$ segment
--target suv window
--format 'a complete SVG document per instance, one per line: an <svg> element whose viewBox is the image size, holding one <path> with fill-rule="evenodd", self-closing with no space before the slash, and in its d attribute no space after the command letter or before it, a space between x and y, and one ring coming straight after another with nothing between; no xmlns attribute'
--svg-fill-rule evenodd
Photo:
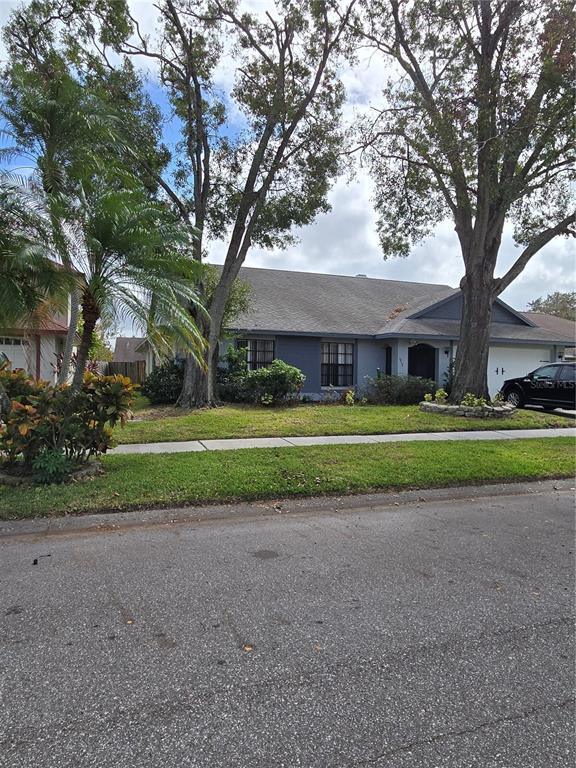
<svg viewBox="0 0 576 768"><path fill-rule="evenodd" d="M533 372L532 377L537 380L544 379L554 379L558 370L558 366L551 365L540 368Z"/></svg>
<svg viewBox="0 0 576 768"><path fill-rule="evenodd" d="M563 366L560 372L558 379L559 381L570 382L576 382L576 366Z"/></svg>

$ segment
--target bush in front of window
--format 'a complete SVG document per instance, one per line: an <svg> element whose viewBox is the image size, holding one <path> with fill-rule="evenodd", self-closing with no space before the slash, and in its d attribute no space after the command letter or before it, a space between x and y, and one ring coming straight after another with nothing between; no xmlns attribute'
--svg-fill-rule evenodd
<svg viewBox="0 0 576 768"><path fill-rule="evenodd" d="M155 368L145 379L142 385L141 390L142 394L146 396L152 404L172 404L176 403L182 389L184 376L184 367L183 362L172 360L164 363Z"/></svg>
<svg viewBox="0 0 576 768"><path fill-rule="evenodd" d="M247 349L244 347L235 347L231 344L227 349L225 356L225 366L219 366L216 375L217 379L218 395L221 400L227 402L246 402L248 398L246 390L246 377L248 372L247 357Z"/></svg>
<svg viewBox="0 0 576 768"><path fill-rule="evenodd" d="M249 401L269 405L276 405L298 399L306 378L300 369L290 365L281 360L274 360L269 366L247 372L245 379L246 396Z"/></svg>
<svg viewBox="0 0 576 768"><path fill-rule="evenodd" d="M376 404L383 404L400 405L417 404L425 399L426 394L432 395L436 389L436 383L432 380L414 376L382 375L376 378L367 378L365 396L369 402Z"/></svg>

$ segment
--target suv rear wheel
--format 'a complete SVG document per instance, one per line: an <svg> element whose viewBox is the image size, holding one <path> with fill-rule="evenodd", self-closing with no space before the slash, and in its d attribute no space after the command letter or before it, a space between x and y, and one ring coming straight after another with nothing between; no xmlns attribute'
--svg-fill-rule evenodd
<svg viewBox="0 0 576 768"><path fill-rule="evenodd" d="M524 398L522 392L517 388L513 388L506 393L505 400L512 405L518 408L522 407L524 404Z"/></svg>

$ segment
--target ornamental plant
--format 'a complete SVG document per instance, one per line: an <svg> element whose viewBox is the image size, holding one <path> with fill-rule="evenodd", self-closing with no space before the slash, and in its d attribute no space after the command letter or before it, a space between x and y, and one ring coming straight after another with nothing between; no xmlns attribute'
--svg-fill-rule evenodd
<svg viewBox="0 0 576 768"><path fill-rule="evenodd" d="M74 389L66 385L55 385L33 379L21 370L0 369L0 390L4 409L0 413L0 459L10 467L17 465L25 472L33 475L38 471L45 477L61 478L64 472L88 461L90 457L105 453L111 444L111 429L119 423L123 425L131 416L133 386L131 380L122 376L101 376L85 373L81 389Z"/></svg>
<svg viewBox="0 0 576 768"><path fill-rule="evenodd" d="M426 394L432 395L435 390L436 385L434 381L414 376L384 375L378 370L376 378L367 378L366 391L365 395L369 402L377 404L389 404L398 405L417 404L423 400Z"/></svg>
<svg viewBox="0 0 576 768"><path fill-rule="evenodd" d="M437 404L446 404L448 397L448 393L442 388L438 388L435 393L434 399Z"/></svg>
<svg viewBox="0 0 576 768"><path fill-rule="evenodd" d="M288 364L281 360L274 360L270 365L247 373L244 380L247 397L250 401L269 405L273 405L297 399L305 381L305 375L297 368Z"/></svg>
<svg viewBox="0 0 576 768"><path fill-rule="evenodd" d="M477 397L471 393L466 393L466 394L461 401L461 405L468 407L478 407L478 408L486 406L487 402L485 398L481 397Z"/></svg>

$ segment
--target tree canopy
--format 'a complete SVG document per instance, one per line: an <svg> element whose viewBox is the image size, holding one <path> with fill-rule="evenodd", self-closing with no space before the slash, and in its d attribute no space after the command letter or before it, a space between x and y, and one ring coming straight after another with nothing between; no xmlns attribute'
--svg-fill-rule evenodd
<svg viewBox="0 0 576 768"><path fill-rule="evenodd" d="M391 74L384 86L384 105L360 127L360 145L374 179L378 227L384 255L408 255L411 246L430 233L439 221L452 217L464 261L463 293L464 309L453 392L456 399L468 391L484 396L487 391L486 372L491 308L495 298L512 283L533 256L556 235L574 235L574 201L569 182L574 178L574 56L575 22L571 4L562 0L544 0L536 4L523 0L371 0L364 3L364 18L358 34L389 63ZM512 266L497 277L497 262L505 224L513 225L515 241L521 248Z"/></svg>
<svg viewBox="0 0 576 768"><path fill-rule="evenodd" d="M535 299L528 303L528 311L537 312L549 314L569 320L576 321L576 291L566 292L562 292L556 291L543 298L541 297Z"/></svg>

